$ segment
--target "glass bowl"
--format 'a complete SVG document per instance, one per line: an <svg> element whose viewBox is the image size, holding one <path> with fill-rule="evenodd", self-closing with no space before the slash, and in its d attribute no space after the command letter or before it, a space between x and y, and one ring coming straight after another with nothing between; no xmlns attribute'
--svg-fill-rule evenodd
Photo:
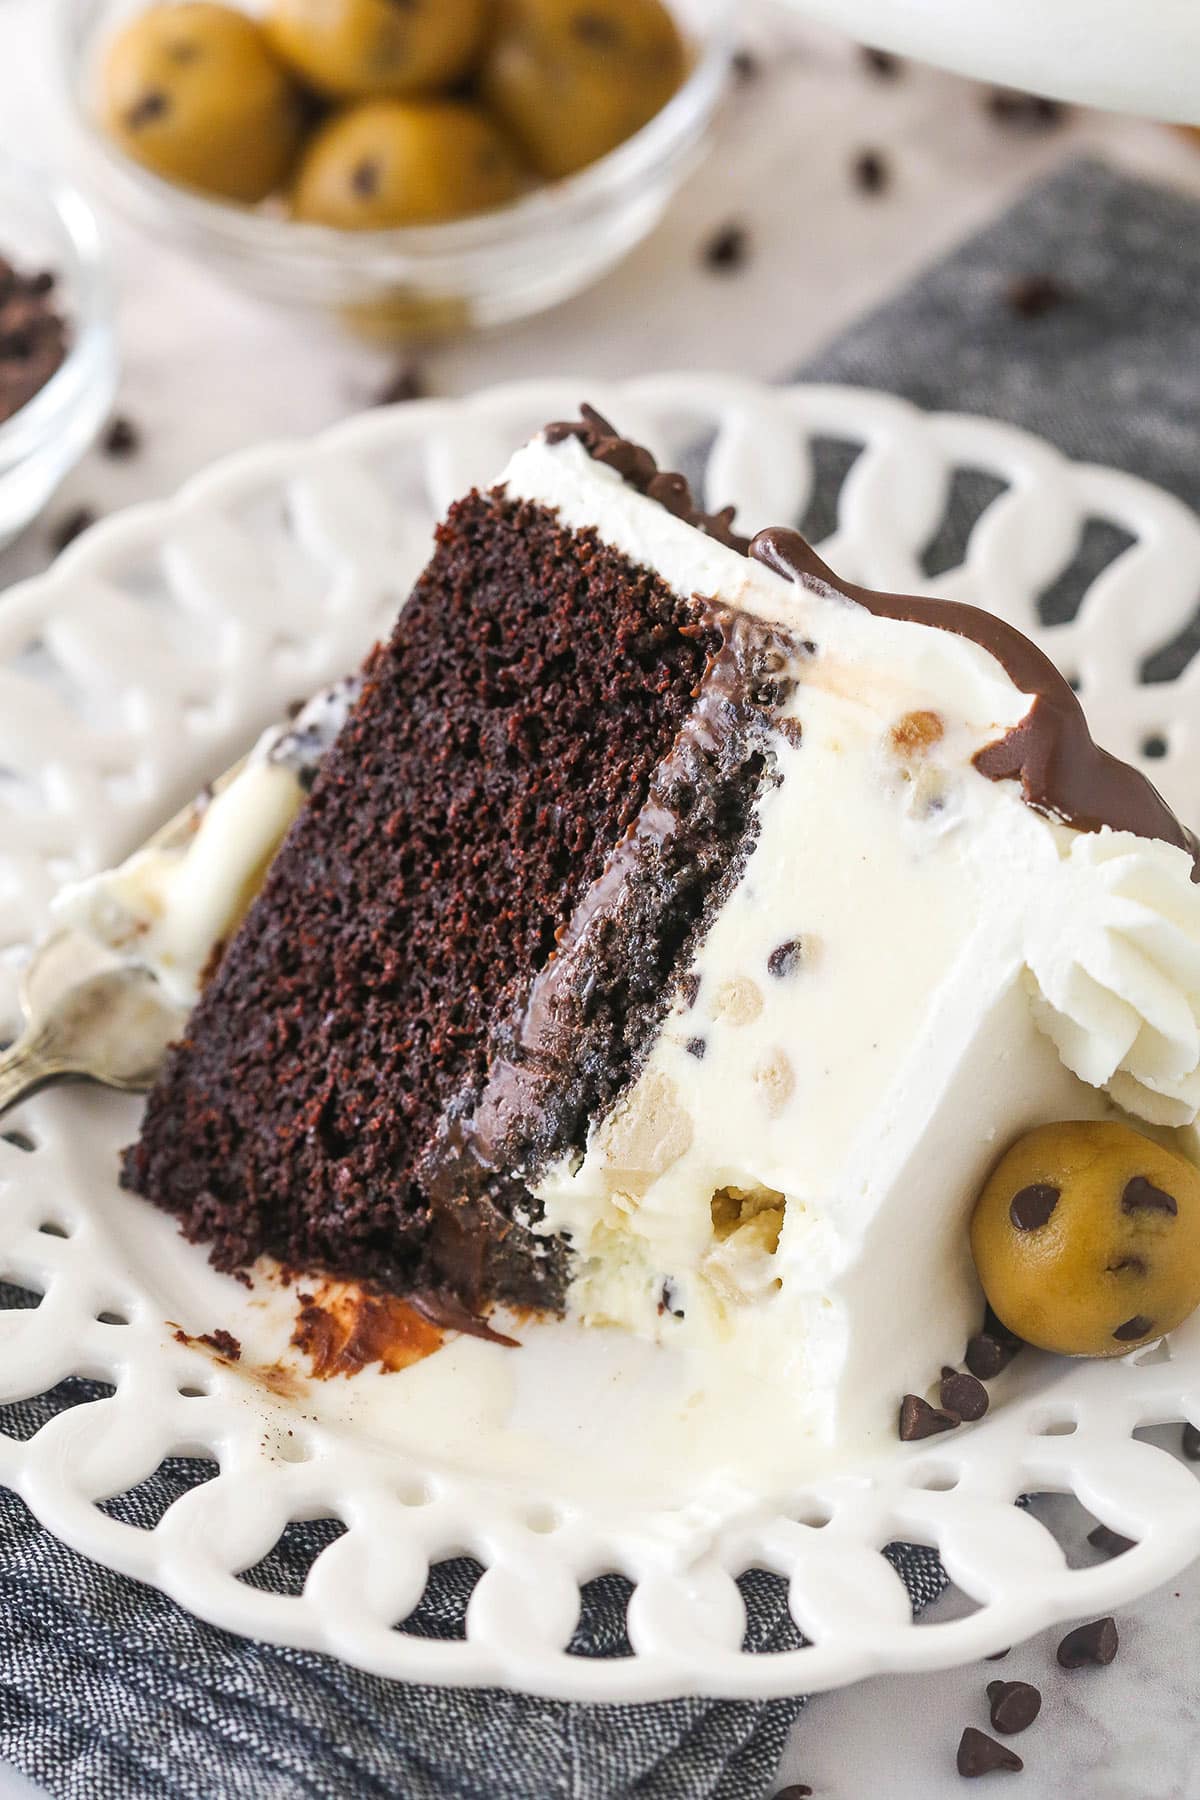
<svg viewBox="0 0 1200 1800"><path fill-rule="evenodd" d="M102 183L106 196L137 224L202 261L206 267L261 296L297 308L336 314L358 331L383 338L436 334L504 323L549 307L597 279L651 231L706 147L729 74L731 0L681 0L674 8L694 53L690 73L677 94L644 128L604 158L566 180L540 188L502 209L443 225L354 233L290 220L265 209L248 209L200 195L160 179L124 155L97 126L92 105L97 52L118 22L143 9L148 0L57 0L61 59L72 114L85 140L87 173Z"/></svg>
<svg viewBox="0 0 1200 1800"><path fill-rule="evenodd" d="M0 427L0 549L8 544L41 512L65 476L91 446L115 399L118 363L105 249L97 220L80 194L45 171L0 155L0 252L26 271L52 270L57 278L56 294L71 331L67 358L43 388Z"/></svg>

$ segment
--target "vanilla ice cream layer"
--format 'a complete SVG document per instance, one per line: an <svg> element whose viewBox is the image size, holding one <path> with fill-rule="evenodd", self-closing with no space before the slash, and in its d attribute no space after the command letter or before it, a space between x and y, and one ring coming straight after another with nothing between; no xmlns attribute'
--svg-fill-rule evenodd
<svg viewBox="0 0 1200 1800"><path fill-rule="evenodd" d="M568 1233L576 1254L570 1311L668 1342L777 1390L797 1428L824 1442L894 1436L897 1401L958 1361L983 1312L966 1236L971 1207L991 1164L1012 1139L1038 1122L1115 1115L1118 1102L1151 1126L1184 1126L1196 1113L1200 900L1184 850L1122 832L1080 833L1029 808L1015 782L986 779L971 758L1023 719L1031 703L981 645L936 627L878 617L820 584L788 580L676 519L570 440L519 451L506 476L509 494L555 508L566 525L587 528L674 587L779 626L795 642L794 681L757 809L757 838L735 887L709 926L686 985L635 1082L577 1155L540 1174L541 1230Z"/></svg>

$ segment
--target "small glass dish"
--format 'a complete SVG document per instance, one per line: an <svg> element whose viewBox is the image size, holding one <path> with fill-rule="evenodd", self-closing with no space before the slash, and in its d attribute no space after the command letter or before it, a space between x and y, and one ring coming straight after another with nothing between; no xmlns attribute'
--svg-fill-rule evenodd
<svg viewBox="0 0 1200 1800"><path fill-rule="evenodd" d="M500 324L540 311L594 282L649 233L704 152L729 75L731 0L681 0L675 9L693 52L690 72L677 94L639 133L578 175L536 190L505 208L438 226L354 233L290 220L266 208L249 209L203 196L157 177L119 151L96 123L94 103L96 56L115 26L145 5L148 0L58 0L61 59L72 114L84 137L88 175L103 183L104 193L135 223L202 261L205 267L267 299L311 311L335 314L358 332L384 339L438 334Z"/></svg>
<svg viewBox="0 0 1200 1800"><path fill-rule="evenodd" d="M96 218L80 193L43 170L0 155L0 253L24 272L53 271L57 304L68 323L70 335L66 358L47 383L0 427L0 549L13 540L41 512L65 476L90 447L111 409L116 391L118 361L105 247Z"/></svg>

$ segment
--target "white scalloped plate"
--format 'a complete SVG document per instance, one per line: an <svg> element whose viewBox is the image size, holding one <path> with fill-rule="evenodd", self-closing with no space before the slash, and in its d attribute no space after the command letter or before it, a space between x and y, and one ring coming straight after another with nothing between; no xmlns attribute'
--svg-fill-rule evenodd
<svg viewBox="0 0 1200 1800"><path fill-rule="evenodd" d="M1165 1346L1114 1364L1073 1364L1023 1354L997 1385L989 1418L948 1437L820 1468L773 1441L764 1456L681 1423L668 1360L618 1336L539 1325L518 1354L461 1338L412 1370L312 1383L288 1357L295 1294L260 1279L252 1292L214 1273L165 1218L116 1189L115 1153L136 1129L137 1103L79 1088L40 1096L9 1123L27 1147L0 1141L0 1276L44 1295L37 1307L0 1312L0 1404L45 1392L71 1373L112 1383L116 1394L64 1410L27 1442L0 1434L0 1476L58 1536L91 1557L155 1585L213 1623L267 1640L325 1650L382 1675L448 1683L505 1685L565 1698L624 1701L687 1693L763 1696L831 1687L884 1669L922 1669L974 1659L1057 1621L1110 1609L1164 1582L1200 1551L1200 1486L1187 1468L1134 1432L1200 1413L1200 1321ZM1068 463L1042 441L979 418L922 415L893 397L833 387L763 388L737 380L687 374L624 385L550 381L366 415L313 444L267 447L236 458L191 484L177 500L107 521L0 606L0 1032L16 1022L16 973L58 881L122 855L296 698L350 667L389 620L427 552L430 522L455 494L495 473L516 443L587 395L670 463L706 443L708 503L735 501L748 528L803 516L817 439L864 446L840 492L838 526L824 553L849 579L974 599L1029 630L1082 686L1100 739L1135 762L1154 739L1167 750L1148 766L1184 808L1200 774L1196 663L1176 681L1137 686L1141 662L1180 633L1200 597L1200 524L1182 504L1127 475ZM1068 1492L1138 1547L1096 1568L1072 1569L1049 1531L1013 1502L1031 1489ZM952 1579L978 1604L970 1617L920 1626L882 1548L897 1538L937 1545ZM467 1552L484 1566L459 1640L437 1642L396 1629L419 1599L432 1561ZM567 1653L583 1583L610 1569L630 1577L629 1657L602 1660ZM290 1519L337 1516L348 1529L314 1561L302 1595L269 1594L236 1578L266 1555ZM1087 520L1116 524L1133 541L1091 586L1071 624L1042 629L1035 600L1071 563ZM736 1577L753 1565L786 1575L803 1649L749 1656ZM961 565L928 579L920 562L959 470L984 470L1006 486L975 524ZM179 1499L151 1531L117 1521L96 1504L139 1484L169 1455L212 1460L220 1472ZM237 1367L175 1337L176 1324L192 1335L227 1328L244 1346Z"/></svg>

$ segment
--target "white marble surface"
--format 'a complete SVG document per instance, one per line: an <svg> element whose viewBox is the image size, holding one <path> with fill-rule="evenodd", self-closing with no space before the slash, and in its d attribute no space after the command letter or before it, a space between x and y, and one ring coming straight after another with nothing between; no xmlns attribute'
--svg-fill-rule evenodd
<svg viewBox="0 0 1200 1800"><path fill-rule="evenodd" d="M968 83L912 67L890 83L866 78L848 45L803 29L762 2L744 5L746 40L762 52L763 76L735 94L717 152L652 241L597 288L541 320L430 352L420 360L430 389L449 394L528 373L628 374L670 367L731 368L766 377L784 375L850 318L876 302L1070 153L1097 149L1125 167L1200 192L1200 152L1170 131L1133 121L1078 114L1063 130L1027 135L997 128ZM1017 1744L1028 1765L1013 1794L1052 1800L1076 1790L1094 1800L1200 1800L1200 1681L1191 1647L1200 1639L1200 1567L1122 1616L1122 1654L1111 1669L1063 1675L1054 1666L1055 1632L1015 1652L1004 1662L926 1678L886 1678L813 1701L802 1718L780 1780L807 1780L821 1800L935 1800L963 1792L953 1754L963 1724L986 1725L983 1685L998 1674L1034 1680L1047 1694L1042 1718ZM73 476L50 515L0 558L0 587L46 565L52 519L81 503L104 511L166 492L214 457L265 437L311 432L364 404L388 374L393 361L223 289L203 271L116 226L125 373L121 404L145 435L142 454L119 464L94 456ZM48 0L0 0L0 146L56 162L66 155L64 129L50 87L45 46ZM753 258L738 275L713 275L700 265L697 249L714 229L735 217L750 229ZM889 191L870 201L855 193L848 172L856 152L879 146L893 169ZM30 1793L0 1769L0 1797Z"/></svg>

